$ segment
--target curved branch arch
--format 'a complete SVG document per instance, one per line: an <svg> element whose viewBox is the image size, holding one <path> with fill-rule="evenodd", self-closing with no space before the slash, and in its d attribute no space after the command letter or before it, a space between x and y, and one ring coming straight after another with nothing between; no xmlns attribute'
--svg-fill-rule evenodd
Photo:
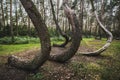
<svg viewBox="0 0 120 80"><path fill-rule="evenodd" d="M29 70L31 71L37 69L48 59L50 52L51 49L50 38L47 27L45 24L44 19L43 21L42 17L32 1L33 0L20 0L22 4L29 16L34 25L37 32L38 32L38 36L40 40L41 44L41 52L36 55L33 60L28 61L28 60L21 59L16 56L12 56L8 58L8 64L17 68L23 69L25 70Z"/></svg>
<svg viewBox="0 0 120 80"><path fill-rule="evenodd" d="M96 19L100 26L100 28L104 30L108 35L109 36L107 41L106 44L99 49L95 51L91 52L78 52L81 54L89 56L98 56L99 55L109 47L112 41L113 37L112 33L108 30L107 29L101 22L99 19L98 15L94 8L94 5L92 0L90 0L91 2L92 8Z"/></svg>
<svg viewBox="0 0 120 80"><path fill-rule="evenodd" d="M82 34L81 30L82 32L81 25L79 23L77 18L73 10L69 7L68 8L67 0L64 0L63 4L63 8L65 12L66 16L67 17L69 21L72 26L72 39L70 47L66 50L60 54L50 55L49 60L51 60L59 62L64 62L68 60L74 56L78 49L82 38L81 32Z"/></svg>
<svg viewBox="0 0 120 80"><path fill-rule="evenodd" d="M65 40L62 44L58 45L59 44L53 44L54 47L64 47L68 44L69 40L69 37L60 29L60 25L58 24L58 20L56 19L55 12L52 0L50 0L51 7L52 9L53 19L56 25L56 27L58 30L58 31L63 38L65 38Z"/></svg>

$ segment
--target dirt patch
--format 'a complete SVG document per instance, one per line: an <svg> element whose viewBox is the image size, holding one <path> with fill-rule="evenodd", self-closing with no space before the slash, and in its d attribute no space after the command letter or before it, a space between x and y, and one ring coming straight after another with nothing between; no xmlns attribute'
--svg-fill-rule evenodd
<svg viewBox="0 0 120 80"><path fill-rule="evenodd" d="M4 64L2 65L0 65L0 80L25 80L25 79L27 75L28 74L24 71L19 70L17 69Z"/></svg>
<svg viewBox="0 0 120 80"><path fill-rule="evenodd" d="M63 64L58 63L54 62L48 61L42 66L41 67L37 72L36 74L39 73L40 73L44 76L40 79L43 80L76 80L74 79L75 73L67 66L71 63L75 61L81 62L81 61L85 62L83 61L95 61L96 58L83 56L79 56L76 54L72 59L67 62ZM8 56L0 56L0 80L29 80L28 76L29 78L30 76L30 80L33 80L31 79L35 74L36 73L30 73L20 70L17 69L9 66L4 63L7 63L7 60ZM34 58L34 55L40 52L40 49L36 48L36 49L25 51L20 53L16 53L15 55L23 58L30 59ZM51 54L59 54L66 50L68 48L61 48L55 47L53 48L52 49ZM81 46L83 47L80 47L78 51L80 50L81 51L94 51L90 48L88 48Z"/></svg>

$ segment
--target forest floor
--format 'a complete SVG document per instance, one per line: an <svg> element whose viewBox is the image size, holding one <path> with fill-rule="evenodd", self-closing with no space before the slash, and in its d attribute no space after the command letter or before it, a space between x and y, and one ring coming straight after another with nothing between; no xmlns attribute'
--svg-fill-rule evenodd
<svg viewBox="0 0 120 80"><path fill-rule="evenodd" d="M48 61L43 64L44 65L40 67L39 70L38 70L34 72L29 72L20 70L10 66L5 63L7 63L7 59L9 55L4 55L0 56L0 80L120 80L120 41L114 40L116 41L113 41L110 47L104 52L99 56L95 57L90 57L81 55L79 52L90 52L95 50L99 48L104 45L104 44L106 40L101 40L103 41L97 40L83 40L80 47L78 51L74 57L68 61L64 63L59 63L51 61ZM14 54L17 56L24 58L30 59L34 58L34 55L40 51L39 48L35 48L31 50L28 50ZM52 49L51 54L61 53L62 51L66 50L66 49L68 46L66 48L62 48L54 47Z"/></svg>

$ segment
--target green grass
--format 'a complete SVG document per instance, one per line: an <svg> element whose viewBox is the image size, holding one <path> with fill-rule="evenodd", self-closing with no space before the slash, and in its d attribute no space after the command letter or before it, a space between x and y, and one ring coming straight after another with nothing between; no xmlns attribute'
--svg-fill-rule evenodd
<svg viewBox="0 0 120 80"><path fill-rule="evenodd" d="M29 76L28 76L26 80L44 80L44 75L41 73L37 73L37 74ZM32 77L31 78L31 76L32 76Z"/></svg>
<svg viewBox="0 0 120 80"><path fill-rule="evenodd" d="M64 42L64 38L60 36L61 37L53 37L50 39L51 41L52 46L54 44L60 44Z"/></svg>
<svg viewBox="0 0 120 80"><path fill-rule="evenodd" d="M0 55L5 55L12 54L27 50L31 49L38 48L40 47L39 40L39 38L28 38L29 43L25 44L0 44ZM60 37L61 38L54 37L56 38L51 38L51 46L53 43L60 44L62 43L64 39ZM19 43L22 41L27 40L26 37L20 37L22 38L19 37L15 39L19 39L17 40L15 41ZM8 39L9 39L9 38L8 37Z"/></svg>
<svg viewBox="0 0 120 80"><path fill-rule="evenodd" d="M85 57L89 59L85 61L76 62L73 62L71 66L70 64L70 68L74 70L73 71L77 74L74 76L81 78L79 79L83 78L83 80L85 79L88 80L120 80L120 41L116 40L113 40L113 41L108 49L102 53L101 54L100 56L96 57ZM106 39L102 39L100 42L100 40L88 39L83 39L82 44L80 45L85 46L92 46L97 49L98 49L103 46L106 42ZM88 61L94 58L97 58L93 61Z"/></svg>
<svg viewBox="0 0 120 80"><path fill-rule="evenodd" d="M86 59L86 61L84 60L76 61L69 63L67 67L71 69L76 74L73 76L79 80L79 79L88 80L120 80L120 41L116 40L114 40L111 44L109 48L99 56L97 57L86 57L82 59ZM5 45L1 44L0 47L0 55L12 54L26 50L35 48L39 48L40 47L39 43L28 43L30 44L19 44L9 45ZM96 49L100 48L101 47L106 43L106 39L98 40L94 40L94 38L84 38L81 43L81 46L86 46L90 47L91 46ZM55 43L59 44L63 42L64 39L62 38L51 38L51 42L52 44ZM44 74L39 73L35 75L29 80L39 80L43 78L44 76ZM80 55L80 59L82 56L83 55ZM34 38L33 42L36 40ZM94 62L93 59L93 58L95 58ZM47 68L49 67L48 65Z"/></svg>
<svg viewBox="0 0 120 80"><path fill-rule="evenodd" d="M12 54L26 50L35 48L40 47L40 44L34 44L30 43L32 44L21 44L7 45L2 45L4 44L0 45L0 55L3 55Z"/></svg>
<svg viewBox="0 0 120 80"><path fill-rule="evenodd" d="M106 43L106 39L104 38L101 40L96 40L93 38L84 38L83 40L86 45L86 46L91 47L92 46L93 48L93 45L95 49L99 49L101 47Z"/></svg>

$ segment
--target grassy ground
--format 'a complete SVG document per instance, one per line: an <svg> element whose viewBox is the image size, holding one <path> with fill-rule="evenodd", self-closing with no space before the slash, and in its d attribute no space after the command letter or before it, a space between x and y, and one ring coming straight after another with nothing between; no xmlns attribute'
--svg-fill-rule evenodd
<svg viewBox="0 0 120 80"><path fill-rule="evenodd" d="M77 75L81 75L80 76L79 78L84 76L84 78L86 77L87 79L85 80L120 80L120 41L116 40L114 40L109 48L99 56L97 57L89 57L90 62L89 60L88 62L87 60L83 62L84 61L79 62L75 62L71 64L73 65L71 66L74 71L75 71ZM99 49L101 47L105 44L106 40L104 38L102 41L98 40L90 39L84 39L84 44L81 45L87 45L85 46L91 47L95 50ZM93 59L95 60L92 60Z"/></svg>
<svg viewBox="0 0 120 80"><path fill-rule="evenodd" d="M40 44L16 44L12 45L0 45L0 55L7 55L5 54L9 55L7 54L12 54L16 53L27 50L34 48L36 48L40 46Z"/></svg>
<svg viewBox="0 0 120 80"><path fill-rule="evenodd" d="M63 64L59 64L48 62L44 66L43 70L27 79L28 80L46 80L64 80L120 80L120 49L120 41L114 40L109 48L99 56L95 57L89 57L81 55L77 53L71 60L70 62ZM97 50L98 49L104 45L106 41L106 39L102 39L102 41L98 40L94 40L93 38L90 39L83 39L81 46L87 47L89 51L89 49ZM80 48L80 50L81 52L81 49L85 49L84 48ZM54 66L51 66L52 65Z"/></svg>
<svg viewBox="0 0 120 80"><path fill-rule="evenodd" d="M34 49L34 48L39 48L40 47L39 40L38 38L32 38L29 40L29 43L25 43L25 44L0 44L0 55L9 55L9 54L19 53L19 52L26 51L26 50ZM53 43L61 44L62 43L63 39L60 38L60 39L59 38L51 38L51 41L52 41L51 46ZM19 39L19 40L17 40L16 42L19 42L20 43L24 41L25 42L28 41L25 37L25 40L23 40L24 39L24 37ZM22 39L20 40L20 39ZM9 38L8 38L9 39ZM21 41L22 40L22 41Z"/></svg>
<svg viewBox="0 0 120 80"><path fill-rule="evenodd" d="M66 63L63 64L54 62L48 61L42 66L36 74L32 73L31 73L26 76L25 75L25 80L120 80L120 41L116 40L114 40L109 48L99 56L95 57L90 57L84 56L79 54L79 51L88 51L92 49L95 50L99 48L105 44L106 40L107 39L99 40L95 40L92 38L89 39L85 38L84 38L81 44L81 46L76 54L71 60ZM39 44L25 44L23 45L1 45L0 48L0 54L4 54L15 53L22 50L23 51L25 49L32 49L34 47L39 47ZM52 40L55 44L56 42L57 44L57 40ZM62 42L61 39L58 43L60 43ZM15 71L15 74L19 73ZM20 75L21 73L17 74ZM18 78L17 80L19 80ZM24 48L21 48L22 47Z"/></svg>

